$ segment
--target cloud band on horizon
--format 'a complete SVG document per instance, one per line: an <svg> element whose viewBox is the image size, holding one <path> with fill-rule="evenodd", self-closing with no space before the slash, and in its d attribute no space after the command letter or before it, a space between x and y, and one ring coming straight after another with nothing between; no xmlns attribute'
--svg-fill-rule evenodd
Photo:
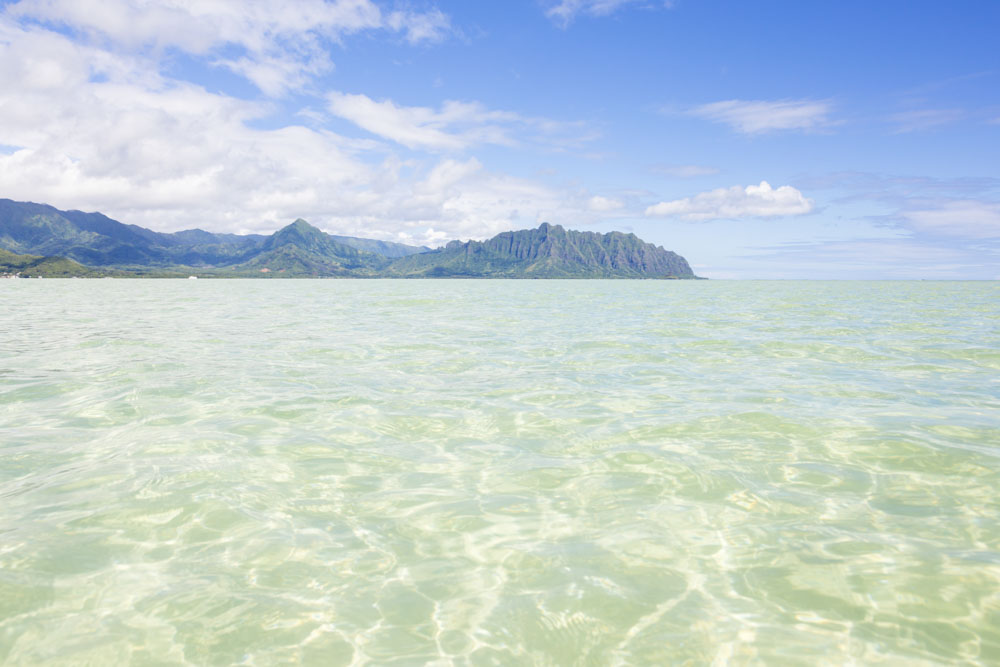
<svg viewBox="0 0 1000 667"><path fill-rule="evenodd" d="M787 185L774 188L766 181L761 181L760 185L738 186L716 189L690 197L664 202L648 207L645 212L646 217L675 217L692 221L701 221L717 219L734 219L750 217L766 218L807 214L813 210L814 202L806 197L797 189Z"/></svg>

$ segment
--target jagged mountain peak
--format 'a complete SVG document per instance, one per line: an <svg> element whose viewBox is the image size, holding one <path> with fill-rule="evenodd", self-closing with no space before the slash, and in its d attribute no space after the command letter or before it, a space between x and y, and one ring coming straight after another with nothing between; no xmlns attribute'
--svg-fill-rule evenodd
<svg viewBox="0 0 1000 667"><path fill-rule="evenodd" d="M295 234L307 236L326 236L325 232L311 224L302 218L298 218L293 222L278 230L274 234L274 236Z"/></svg>
<svg viewBox="0 0 1000 667"><path fill-rule="evenodd" d="M538 228L504 232L484 241L454 241L433 252L397 260L389 270L398 275L421 277L437 277L456 276L480 277L553 278L585 277L634 278L646 277L669 278L695 278L686 260L677 254L641 240L633 234L614 232L607 234L567 230L560 225L542 223Z"/></svg>
<svg viewBox="0 0 1000 667"><path fill-rule="evenodd" d="M265 241L264 248L269 249L291 244L310 250L334 250L336 254L346 253L353 254L358 251L338 242L321 230L300 218L277 231Z"/></svg>

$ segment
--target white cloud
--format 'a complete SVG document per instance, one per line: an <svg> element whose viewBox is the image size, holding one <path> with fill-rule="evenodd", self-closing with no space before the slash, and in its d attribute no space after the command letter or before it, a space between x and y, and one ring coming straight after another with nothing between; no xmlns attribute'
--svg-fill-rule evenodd
<svg viewBox="0 0 1000 667"><path fill-rule="evenodd" d="M930 130L934 128L953 123L964 117L964 112L959 109L935 109L931 110L917 110L898 113L891 116L890 120L897 125L895 133L905 133Z"/></svg>
<svg viewBox="0 0 1000 667"><path fill-rule="evenodd" d="M1000 238L1000 203L974 200L951 200L903 212L903 216L916 230L940 235L973 238Z"/></svg>
<svg viewBox="0 0 1000 667"><path fill-rule="evenodd" d="M65 26L119 53L140 53L175 49L198 56L215 58L216 63L246 77L268 95L276 95L304 84L312 76L332 67L328 48L347 35L367 30L386 30L402 34L411 43L438 41L450 30L449 18L436 8L428 12L396 11L386 14L372 0L297 0L291 3L276 3L269 0L163 0L157 3L141 0L22 0L6 7L6 14L17 19Z"/></svg>
<svg viewBox="0 0 1000 667"><path fill-rule="evenodd" d="M452 235L463 238L486 238L513 228L536 225L542 222L584 224L595 220L594 216L576 205L571 196L525 180L486 171L475 158L464 161L447 159L440 162L421 180L397 192L391 200L382 203L392 209L392 215L404 215L403 226L420 230L431 225L449 230Z"/></svg>
<svg viewBox="0 0 1000 667"><path fill-rule="evenodd" d="M562 27L567 27L578 15L583 14L594 16L604 16L609 15L626 6L632 5L649 6L658 6L669 8L674 4L671 0L662 0L658 2L649 2L649 0L549 0L545 3L549 6L545 11L546 16Z"/></svg>
<svg viewBox="0 0 1000 667"><path fill-rule="evenodd" d="M251 53L264 53L279 46L280 42L307 36L311 38L320 36L337 39L346 34L384 26L384 19L378 6L369 0L299 0L294 3L277 4L266 0L164 0L155 4L144 0L21 0L7 7L9 15L62 25L102 37L112 44L137 49L148 46L159 48L173 47L189 53L205 55L218 46L239 45Z"/></svg>
<svg viewBox="0 0 1000 667"><path fill-rule="evenodd" d="M812 200L805 198L800 191L790 186L782 186L775 189L763 180L760 185L738 186L717 189L690 197L661 203L648 207L645 212L648 217L678 217L689 220L730 219L752 217L771 217L807 214L814 208Z"/></svg>
<svg viewBox="0 0 1000 667"><path fill-rule="evenodd" d="M386 20L386 24L395 31L405 33L407 41L412 44L417 44L423 42L437 42L443 40L451 29L449 17L437 9L422 13L398 10L389 14Z"/></svg>
<svg viewBox="0 0 1000 667"><path fill-rule="evenodd" d="M747 134L754 134L782 130L816 130L832 124L828 116L833 108L829 102L812 100L750 101L741 100L727 100L704 105L691 109L691 114L727 124L735 130Z"/></svg>
<svg viewBox="0 0 1000 667"><path fill-rule="evenodd" d="M446 101L439 111L425 107L400 107L390 100L376 101L363 94L351 94L333 92L328 95L329 110L335 115L350 121L369 132L411 148L421 148L435 150L460 150L479 143L506 144L512 143L503 124L520 120L519 115L508 112L491 111L477 103Z"/></svg>
<svg viewBox="0 0 1000 667"><path fill-rule="evenodd" d="M319 52L305 61L283 55L248 57L217 61L217 63L246 78L265 94L275 98L290 90L301 88L314 76L332 69L333 63L325 53Z"/></svg>
<svg viewBox="0 0 1000 667"><path fill-rule="evenodd" d="M110 52L40 27L24 28L0 17L0 146L10 147L0 151L0 196L49 203L63 209L97 210L123 221L167 232L195 227L222 232L269 232L300 216L331 232L408 242L435 243L448 238L481 238L546 221L582 226L601 218L587 206L587 196L490 171L476 160L401 160L383 143L345 138L329 131L294 125L273 129L256 128L253 121L267 117L268 107L160 76L141 55ZM458 102L433 111L430 118L449 131L459 128L459 143L487 138L513 116ZM442 129L438 134L416 135L418 142L452 141Z"/></svg>
<svg viewBox="0 0 1000 667"><path fill-rule="evenodd" d="M513 112L489 109L477 102L445 101L439 109L401 106L390 100L377 101L363 94L351 94L335 91L327 95L328 108L331 113L347 120L367 131L412 149L422 149L434 151L460 151L480 144L513 145L523 139L535 143L558 145L589 140L594 136L571 136L582 127L580 123L560 123L546 119L526 117ZM515 139L514 133L524 136Z"/></svg>
<svg viewBox="0 0 1000 667"><path fill-rule="evenodd" d="M593 196L588 201L587 207L591 210L597 212L608 212L618 210L624 208L624 203L616 199L599 196Z"/></svg>

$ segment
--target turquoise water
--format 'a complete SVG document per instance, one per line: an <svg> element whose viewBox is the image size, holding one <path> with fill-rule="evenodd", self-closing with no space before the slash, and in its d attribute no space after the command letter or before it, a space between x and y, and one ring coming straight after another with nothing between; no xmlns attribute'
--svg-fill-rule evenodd
<svg viewBox="0 0 1000 667"><path fill-rule="evenodd" d="M1000 283L647 282L643 281L18 281L0 282L0 662L7 664L436 664L443 665L784 664L1000 664Z"/></svg>

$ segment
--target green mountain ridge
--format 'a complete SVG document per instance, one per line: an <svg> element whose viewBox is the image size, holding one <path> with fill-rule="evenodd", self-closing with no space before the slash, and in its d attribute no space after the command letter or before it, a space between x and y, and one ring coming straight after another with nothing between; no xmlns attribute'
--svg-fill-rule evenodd
<svg viewBox="0 0 1000 667"><path fill-rule="evenodd" d="M658 277L695 278L686 260L675 253L642 241L633 234L584 232L565 229L561 226L543 223L536 229L505 232L485 241L452 242L441 249L397 260L388 269L395 275L413 277L446 277L575 278L580 277L613 278L641 278Z"/></svg>
<svg viewBox="0 0 1000 667"><path fill-rule="evenodd" d="M178 267L220 267L241 265L271 248L268 244L274 235L251 235L217 234L196 229L172 233L160 233L134 225L123 224L99 213L85 213L78 211L62 211L48 205L0 199L0 247L16 253L47 256L60 255L89 266ZM362 250L380 256L397 257L426 251L430 248L350 237L324 235L344 246Z"/></svg>
<svg viewBox="0 0 1000 667"><path fill-rule="evenodd" d="M545 223L534 229L505 232L485 241L454 241L436 250L376 240L331 235L300 219L269 235L215 234L198 229L166 234L118 222L99 213L65 212L46 205L0 199L0 248L37 259L42 255L78 266L61 265L65 276L77 271L113 270L116 275L139 277L173 277L190 274L208 277L224 277L485 278L696 278L686 260L677 254L641 240L633 234L581 232Z"/></svg>
<svg viewBox="0 0 1000 667"><path fill-rule="evenodd" d="M389 259L377 254L346 245L299 218L293 223L276 232L262 244L262 252L248 261L232 267L236 272L249 271L288 273L292 275L347 276L356 274L371 275L390 263Z"/></svg>

